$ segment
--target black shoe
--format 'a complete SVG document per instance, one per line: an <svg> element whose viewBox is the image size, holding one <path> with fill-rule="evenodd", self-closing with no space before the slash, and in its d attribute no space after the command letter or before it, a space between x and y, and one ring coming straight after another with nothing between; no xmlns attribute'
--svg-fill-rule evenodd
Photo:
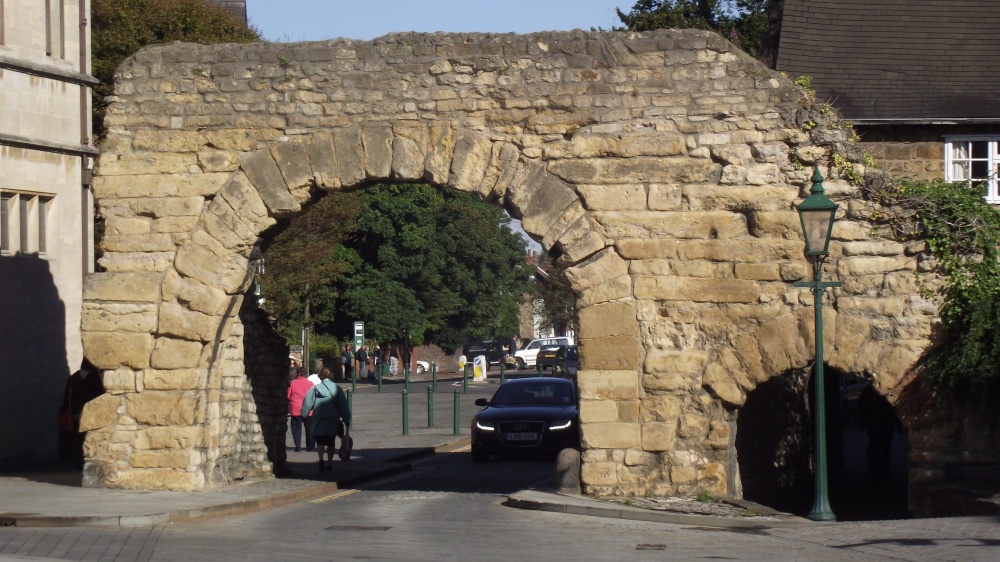
<svg viewBox="0 0 1000 562"><path fill-rule="evenodd" d="M295 447L294 452L300 452L300 447Z"/></svg>
<svg viewBox="0 0 1000 562"><path fill-rule="evenodd" d="M321 459L319 462L319 472L322 473L326 471L327 469L325 464Z"/></svg>

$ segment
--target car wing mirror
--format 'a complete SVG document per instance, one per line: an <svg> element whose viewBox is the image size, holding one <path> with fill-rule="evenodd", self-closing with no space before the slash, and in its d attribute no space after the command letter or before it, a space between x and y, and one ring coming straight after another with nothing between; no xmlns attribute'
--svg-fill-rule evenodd
<svg viewBox="0 0 1000 562"><path fill-rule="evenodd" d="M484 398L479 398L475 400L474 404L477 406L485 407L489 405L488 399Z"/></svg>

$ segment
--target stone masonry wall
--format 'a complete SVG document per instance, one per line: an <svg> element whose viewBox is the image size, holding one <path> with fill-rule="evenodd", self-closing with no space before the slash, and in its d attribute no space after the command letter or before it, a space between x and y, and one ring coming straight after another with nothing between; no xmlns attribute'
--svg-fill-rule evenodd
<svg viewBox="0 0 1000 562"><path fill-rule="evenodd" d="M904 244L872 237L854 188L831 173L829 156L851 136L789 81L763 67L714 33L665 29L654 33L565 32L528 35L398 34L367 42L340 40L319 43L152 47L142 50L120 67L94 192L107 223L101 272L88 279L83 341L87 356L104 369L109 394L88 410L87 472L94 486L199 489L236 474L217 465L232 454L223 434L231 420L228 375L236 376L218 353L240 334L235 312L249 281L250 254L278 219L303 213L317 190L356 189L375 181L424 181L475 193L506 208L549 252L570 264L567 277L579 297L581 359L582 485L588 494L673 494L704 490L735 493L733 421L749 390L779 374L808 367L813 358L813 300L809 291L791 285L809 274L794 204L804 197L814 165L827 176L826 193L842 204L825 276L846 282L826 295L826 362L845 373L876 372L883 391L895 399L898 382L928 345L937 307L918 288L915 270L923 270L922 287L938 288L919 242ZM806 132L795 125L808 120L819 123Z"/></svg>

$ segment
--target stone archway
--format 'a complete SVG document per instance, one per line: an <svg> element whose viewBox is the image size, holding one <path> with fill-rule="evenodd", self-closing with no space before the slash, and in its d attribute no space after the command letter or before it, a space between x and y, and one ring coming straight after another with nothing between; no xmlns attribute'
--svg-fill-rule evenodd
<svg viewBox="0 0 1000 562"><path fill-rule="evenodd" d="M373 181L422 180L478 194L507 208L547 248L573 264L566 275L579 296L584 490L589 494L672 494L703 490L731 493L734 414L750 389L777 374L807 366L812 357L811 295L790 285L808 274L794 205L815 164L827 168L830 152L848 136L788 80L767 70L713 33L671 30L645 34L568 32L528 35L392 35L370 42L337 41L288 45L167 46L144 49L120 68L95 193L107 221L102 272L87 280L83 327L85 352L104 372L107 394L87 408L87 484L113 487L198 489L270 469L266 434L255 421L267 392L248 393L247 322L239 315L253 247L275 220L299 213L314 189L350 189ZM871 368L897 381L926 346L933 317L915 285L905 282L917 266L901 245L873 238L849 211L836 225L833 268L849 281L828 312L828 362L848 371ZM856 195L847 182L829 180L826 190L846 204ZM884 324L900 333L905 319L905 337L883 339L870 327Z"/></svg>

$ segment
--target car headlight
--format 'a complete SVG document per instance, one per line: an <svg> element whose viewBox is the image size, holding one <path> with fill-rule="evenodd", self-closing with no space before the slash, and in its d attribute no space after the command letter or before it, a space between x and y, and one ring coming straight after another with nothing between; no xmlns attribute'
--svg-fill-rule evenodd
<svg viewBox="0 0 1000 562"><path fill-rule="evenodd" d="M572 425L572 420L562 420L549 423L549 430L559 430L568 428Z"/></svg>
<svg viewBox="0 0 1000 562"><path fill-rule="evenodd" d="M475 424L478 429L486 431L494 431L496 426L492 423L476 420Z"/></svg>

